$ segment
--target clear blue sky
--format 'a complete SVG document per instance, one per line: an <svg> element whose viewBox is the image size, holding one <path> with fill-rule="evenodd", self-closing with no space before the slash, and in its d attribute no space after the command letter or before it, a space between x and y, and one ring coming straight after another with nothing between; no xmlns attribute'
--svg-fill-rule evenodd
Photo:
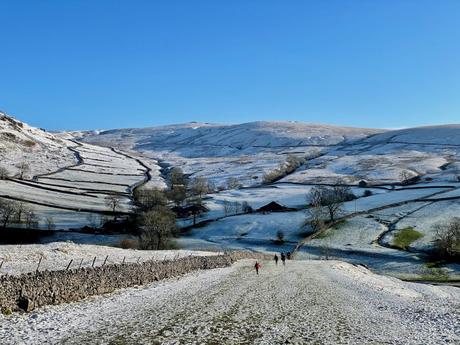
<svg viewBox="0 0 460 345"><path fill-rule="evenodd" d="M232 0L228 1L172 0L154 1L80 0L0 0L0 109L33 125L50 129L75 129L136 127L193 121L235 123L258 120L292 120L369 127L399 127L438 123L460 123L460 1L454 0L366 0L308 1Z"/></svg>

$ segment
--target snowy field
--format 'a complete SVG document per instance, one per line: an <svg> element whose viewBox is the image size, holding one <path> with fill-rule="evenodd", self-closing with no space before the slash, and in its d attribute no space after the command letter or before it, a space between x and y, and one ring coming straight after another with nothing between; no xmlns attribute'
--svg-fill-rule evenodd
<svg viewBox="0 0 460 345"><path fill-rule="evenodd" d="M459 288L409 283L372 273L364 268L337 261L289 261L286 266L275 266L273 262L263 262L260 276L253 271L254 260L243 260L231 267L194 272L179 279L173 279L138 288L125 289L112 294L94 297L80 302L42 308L30 314L17 314L7 317L0 315L0 337L6 344L88 344L97 339L97 344L191 344L198 343L221 344L316 344L333 345L370 344L422 344L431 345L460 343L460 292Z"/></svg>
<svg viewBox="0 0 460 345"><path fill-rule="evenodd" d="M168 260L193 255L197 256L216 255L216 252L211 252L180 250L171 250L157 251L126 249L97 245L78 244L67 242L56 242L45 244L15 245L0 245L0 260L3 264L0 270L0 275L17 275L24 273L35 271L41 257L40 270L65 270L69 264L70 260L73 260L70 268L91 267L96 257L95 266L101 266L107 257L106 264L118 264L124 262L140 262L152 260Z"/></svg>
<svg viewBox="0 0 460 345"><path fill-rule="evenodd" d="M128 212L132 209L131 192L137 186L147 182L151 186L164 186L159 167L153 161L149 161L148 165L142 164L139 158L130 156L108 148L85 144L80 144L56 137L51 134L38 131L38 133L47 139L68 144L67 149L72 158L72 162L58 167L53 171L48 170L43 174L36 174L37 170L31 165L30 173L34 175L32 179L18 179L0 180L0 196L21 202L33 209L37 216L39 223L39 227L44 227L47 218L51 217L57 229L78 228L87 225L95 226L100 224L100 216L89 212L106 212L111 210L106 201L107 196L114 194L119 195L120 201L117 211L122 212Z"/></svg>
<svg viewBox="0 0 460 345"><path fill-rule="evenodd" d="M442 201L429 204L417 211L402 219L397 224L397 229L413 228L424 235L422 237L411 244L411 248L422 250L429 249L433 244L434 237L436 233L436 226L444 223L450 219L460 216L460 202L458 201ZM391 241L392 237L390 236L386 241Z"/></svg>

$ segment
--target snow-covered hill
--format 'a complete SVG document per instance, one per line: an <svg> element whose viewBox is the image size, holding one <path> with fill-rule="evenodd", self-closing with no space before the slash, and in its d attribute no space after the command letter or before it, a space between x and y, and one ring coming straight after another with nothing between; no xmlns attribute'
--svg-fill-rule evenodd
<svg viewBox="0 0 460 345"><path fill-rule="evenodd" d="M200 146L215 147L215 149L209 148L208 156L226 155L235 152L267 148L280 148L306 146L328 146L363 138L369 135L383 132L379 130L311 124L296 122L268 122L263 121L232 125L222 125L194 122L185 124L135 129L120 129L104 131L95 136L91 132L85 133L85 141L98 144L114 143L128 148L142 151L163 149L167 147L173 147L186 156L193 156L192 150L187 152L186 148L195 149Z"/></svg>
<svg viewBox="0 0 460 345"><path fill-rule="evenodd" d="M66 140L40 129L32 127L5 114L0 111L0 166L8 170L11 175L15 175L19 173L18 165L25 163L30 167L24 177L52 172L58 169L75 163L75 155L66 147L76 145Z"/></svg>
<svg viewBox="0 0 460 345"><path fill-rule="evenodd" d="M439 145L449 145L460 146L460 124L449 124L451 125L428 126L412 128L390 131L373 136L364 140L364 142L373 143L389 143L416 144Z"/></svg>
<svg viewBox="0 0 460 345"><path fill-rule="evenodd" d="M103 131L99 133L81 132L83 136L82 140L89 143L107 146L113 146L124 150L140 152L148 157L161 160L171 166L179 166L187 173L194 176L205 176L211 180L218 186L224 186L229 178L236 178L244 185L248 186L261 184L264 175L275 169L286 160L288 154L293 153L301 157L314 156L324 149L340 144L348 144L371 135L384 132L382 130L354 128L291 122L256 122L234 125L222 125L194 122L185 124L137 129L122 129Z"/></svg>
<svg viewBox="0 0 460 345"><path fill-rule="evenodd" d="M297 122L255 122L237 125L221 125L202 123L195 123L138 129L121 129L98 132L82 132L83 140L90 143L116 147L140 152L147 156L159 159L172 166L180 166L188 174L208 177L218 185L224 185L226 180L231 177L237 177L246 187L261 184L264 175L273 170L286 159L288 152L303 157L322 156L287 177L282 181L307 183L330 182L339 179L354 183L364 179L372 183L389 183L400 182L403 174L410 176L421 175L440 181L455 181L459 173L459 169L460 125L431 126L388 131L380 130L308 124Z"/></svg>

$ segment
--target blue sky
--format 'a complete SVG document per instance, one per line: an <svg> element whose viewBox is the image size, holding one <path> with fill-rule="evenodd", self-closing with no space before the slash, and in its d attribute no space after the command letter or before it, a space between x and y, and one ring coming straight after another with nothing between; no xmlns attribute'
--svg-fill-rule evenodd
<svg viewBox="0 0 460 345"><path fill-rule="evenodd" d="M33 125L50 129L76 129L137 127L193 121L236 123L259 120L293 120L354 126L391 128L441 123L460 123L460 1L396 0L280 1L260 0L202 1L198 0L176 1L58 0L0 0L0 109Z"/></svg>

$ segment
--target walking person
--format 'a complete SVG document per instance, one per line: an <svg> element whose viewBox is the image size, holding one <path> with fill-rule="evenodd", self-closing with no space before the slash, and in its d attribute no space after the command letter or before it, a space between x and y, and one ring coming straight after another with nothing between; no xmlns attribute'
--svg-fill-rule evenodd
<svg viewBox="0 0 460 345"><path fill-rule="evenodd" d="M278 258L277 254L275 254L274 259L276 266L278 264L279 256Z"/></svg>
<svg viewBox="0 0 460 345"><path fill-rule="evenodd" d="M256 262L254 266L255 269L256 271L257 276L259 274L259 270L261 267L261 266L256 260Z"/></svg>
<svg viewBox="0 0 460 345"><path fill-rule="evenodd" d="M283 265L285 265L286 257L284 253L285 252L281 253L281 258Z"/></svg>

